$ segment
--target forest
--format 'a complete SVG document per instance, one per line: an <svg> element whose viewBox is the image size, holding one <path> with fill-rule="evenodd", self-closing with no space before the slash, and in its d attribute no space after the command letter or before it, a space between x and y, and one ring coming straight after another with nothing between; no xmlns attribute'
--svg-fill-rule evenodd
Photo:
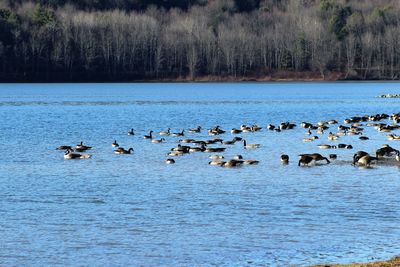
<svg viewBox="0 0 400 267"><path fill-rule="evenodd" d="M0 0L0 82L74 82L190 80L255 80L270 77L288 78L305 76L320 79L367 80L394 80L400 78L400 1L394 0L170 0Z"/></svg>

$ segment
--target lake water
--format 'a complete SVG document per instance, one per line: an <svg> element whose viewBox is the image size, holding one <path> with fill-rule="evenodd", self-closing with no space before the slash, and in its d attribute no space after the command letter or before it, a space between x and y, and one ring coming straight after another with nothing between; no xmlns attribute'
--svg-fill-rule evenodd
<svg viewBox="0 0 400 267"><path fill-rule="evenodd" d="M54 266L58 265L103 266L141 265L146 266L281 266L333 262L369 261L389 258L400 254L400 170L397 166L375 166L371 169L355 168L350 163L353 153L358 150L373 152L386 142L399 149L400 144L386 140L385 135L370 127L364 130L370 141L360 141L357 136L344 136L338 142L353 144L354 150L320 150L316 144L329 143L325 135L315 142L303 143L305 129L298 127L294 130L278 133L265 130L266 125L289 121L298 125L303 121L315 123L321 120L337 119L341 124L346 117L359 115L400 112L400 99L380 99L375 96L386 93L400 93L400 83L240 83L234 84L8 84L0 85L0 142L2 149L0 164L0 266ZM195 153L176 158L176 165L165 165L166 153L177 144L178 137L167 137L164 144L153 144L141 137L152 129L157 133L170 127L174 132L199 126L207 129L218 125L228 132L220 138L233 139L228 130L243 124L264 126L261 132L241 134L249 143L260 143L262 148L245 151L239 143L228 148L223 155L227 158L240 153L247 159L260 160L260 165L231 169L209 166L208 153ZM338 160L328 165L320 164L313 167L297 167L297 154L311 152L338 154ZM89 151L94 157L87 160L64 160L62 151L54 150L60 145L75 145L81 141L94 148ZM125 148L134 147L134 155L115 155L111 144L115 139ZM204 130L201 134L187 134L184 138L211 139ZM282 152L292 157L287 167L279 162ZM136 136L126 135L130 128L135 128ZM331 127L336 132L336 124Z"/></svg>

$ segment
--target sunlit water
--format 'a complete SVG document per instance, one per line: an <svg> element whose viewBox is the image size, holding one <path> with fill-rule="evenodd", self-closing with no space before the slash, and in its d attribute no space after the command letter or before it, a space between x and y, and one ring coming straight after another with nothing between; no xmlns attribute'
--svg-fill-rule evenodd
<svg viewBox="0 0 400 267"><path fill-rule="evenodd" d="M287 84L150 84L0 85L0 144L2 148L0 164L0 266L65 265L94 266L138 265L151 266L210 266L304 265L315 263L365 261L384 259L400 254L400 191L399 168L395 166L376 166L370 169L356 168L350 165L352 154L359 149L371 152L387 142L400 149L396 142L387 141L384 134L366 126L365 135L370 136L370 141L360 141L357 136L342 137L338 142L353 144L354 150L321 150L315 145L328 142L325 135L315 142L303 143L305 129L298 127L294 130L278 133L265 130L266 125L289 121L298 124L303 121L316 122L335 118L341 122L347 117L368 114L400 112L400 100L375 98L381 93L400 93L400 83L293 83ZM262 148L254 150L244 150L240 143L228 148L223 155L228 158L240 153L247 159L261 160L259 165L232 169L209 166L208 154L196 153L177 158L175 165L165 165L166 153L177 144L178 137L168 137L165 144L153 144L141 137L152 129L157 133L170 127L175 131L201 126L205 129L218 125L229 132L221 138L232 139L229 130L242 124L264 126L262 132L241 134L250 143L260 143ZM338 153L338 160L329 165L321 164L314 167L297 167L297 154L309 152ZM54 149L60 145L75 145L81 141L92 146L93 159L70 161L63 160L63 153ZM111 145L115 138L124 148L134 147L134 155L114 155ZM282 153L290 154L291 162L288 167L281 165L279 158ZM184 138L211 139L204 130L201 134L187 134ZM135 137L126 134L131 127L137 131Z"/></svg>

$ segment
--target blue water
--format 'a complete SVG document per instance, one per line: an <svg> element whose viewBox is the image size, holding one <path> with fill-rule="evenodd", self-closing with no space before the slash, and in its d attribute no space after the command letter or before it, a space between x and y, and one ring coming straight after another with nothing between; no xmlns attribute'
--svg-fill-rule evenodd
<svg viewBox="0 0 400 267"><path fill-rule="evenodd" d="M365 135L370 136L370 141L360 141L357 136L342 137L338 142L353 144L355 150L321 150L315 145L329 142L324 135L314 142L304 144L305 130L299 127L294 130L278 133L265 130L266 125L288 121L298 124L303 121L316 123L321 120L337 119L341 122L347 117L367 114L400 112L399 99L378 99L377 94L400 93L400 83L284 83L246 84L22 84L0 85L0 144L2 148L0 164L0 266L124 266L129 265L158 266L280 266L335 262L341 263L385 259L400 254L400 193L399 167L377 165L370 169L356 168L350 165L352 154L359 149L371 152L386 143L400 149L400 143L387 141L384 134L366 126ZM165 144L153 144L141 137L150 130L164 131L169 127L175 132L200 125L205 129L219 125L228 133L221 136L224 140L233 139L229 130L242 124L264 126L262 132L241 134L250 143L260 143L262 148L254 150L244 150L240 144L230 147L222 154L227 158L240 153L247 159L260 160L260 165L231 169L209 166L209 154L196 153L176 158L176 165L165 165L166 153L177 144L178 137L168 137ZM300 168L296 161L298 153L338 153L338 159L331 164ZM81 141L91 146L92 159L69 161L63 159L63 153L54 149L60 145L75 145ZM134 155L114 155L111 145L115 138L124 148L134 147ZM291 162L288 166L281 165L279 158L282 153L290 154ZM187 134L185 138L211 139L204 130L201 134ZM137 131L135 137L126 134L131 127Z"/></svg>

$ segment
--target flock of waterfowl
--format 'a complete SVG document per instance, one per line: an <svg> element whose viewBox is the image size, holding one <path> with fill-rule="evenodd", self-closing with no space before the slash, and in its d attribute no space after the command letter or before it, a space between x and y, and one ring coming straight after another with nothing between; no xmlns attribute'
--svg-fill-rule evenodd
<svg viewBox="0 0 400 267"><path fill-rule="evenodd" d="M215 136L215 139L202 140L194 139L195 135L202 132L202 127L193 128L172 133L170 128L157 134L152 131L142 137L148 139L152 143L162 143L167 142L166 138L171 137L179 137L178 145L170 149L167 154L166 164L175 164L175 159L171 158L197 152L210 153L223 153L230 146L241 143L243 149L256 149L261 147L261 144L253 143L248 143L244 138L236 136L243 133L262 132L263 128L256 125L249 126L245 125L241 125L240 127L231 129L230 133L234 137L225 140L220 137L229 134L219 126L207 130L208 136ZM308 122L301 122L300 127L306 129L305 133L308 137L303 137L303 142L314 142L321 139L326 135L327 142L337 141L346 136L358 136L361 141L368 141L369 137L365 136L364 131L364 127L374 127L379 133L387 133L386 139L391 141L400 140L400 136L391 132L400 128L400 113L391 115L385 114L378 114L366 116L359 116L348 118L343 121L343 125L335 126L340 123L335 120L321 121L315 124ZM386 143L376 150L374 155L364 151L358 151L354 153L351 161L353 165L369 167L372 162L378 162L384 158L394 158L396 161L400 161L400 152ZM244 165L254 165L259 163L259 160L245 159L241 155L237 155L230 159L225 159L224 155L214 154L210 157L209 165L229 168L238 167ZM328 164L333 160L337 159L337 154L330 154L326 157L318 153L313 153L309 154L300 154L297 165L300 166L311 166L318 162L324 162ZM59 150L65 150L64 159L88 159L92 155L84 153L92 148L81 143L74 147L64 145L57 148ZM269 131L278 132L295 129L297 125L289 122L284 122L278 125L269 124L266 128ZM320 149L353 149L353 145L344 143L335 144L321 143L315 145ZM115 148L114 154L130 154L134 153L133 148L126 149L121 147L115 139L111 146ZM289 164L289 155L282 154L280 158L282 164ZM130 129L127 134L131 137L135 135L134 129ZM186 132L193 138L183 138L187 136ZM161 137L157 140L157 135Z"/></svg>

